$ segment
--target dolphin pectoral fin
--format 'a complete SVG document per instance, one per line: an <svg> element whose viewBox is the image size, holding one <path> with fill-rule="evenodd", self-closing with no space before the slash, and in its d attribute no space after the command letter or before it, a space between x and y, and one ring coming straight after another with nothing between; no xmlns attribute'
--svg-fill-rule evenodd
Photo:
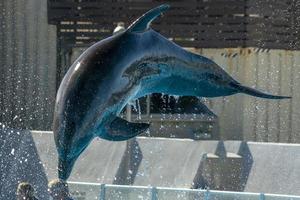
<svg viewBox="0 0 300 200"><path fill-rule="evenodd" d="M128 31L131 32L142 32L147 30L148 29L149 29L151 22L159 16L170 7L169 5L165 4L162 5L152 9L151 10L147 12L135 21L128 27Z"/></svg>
<svg viewBox="0 0 300 200"><path fill-rule="evenodd" d="M108 129L106 131L108 132L104 135L106 136L99 136L101 137L108 140L117 141L122 141L127 140L136 136L140 134L149 128L150 124L144 123L135 123L129 122L119 117L116 117L111 123Z"/></svg>
<svg viewBox="0 0 300 200"><path fill-rule="evenodd" d="M233 83L229 85L238 91L236 92L244 93L249 95L258 97L262 98L273 99L289 99L292 97L286 96L279 96L266 93L263 92L246 86L244 86L240 84L236 83Z"/></svg>

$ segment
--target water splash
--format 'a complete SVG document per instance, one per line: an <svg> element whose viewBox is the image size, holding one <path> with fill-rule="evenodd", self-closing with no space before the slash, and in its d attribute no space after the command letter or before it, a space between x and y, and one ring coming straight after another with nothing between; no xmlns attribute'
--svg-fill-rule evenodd
<svg viewBox="0 0 300 200"><path fill-rule="evenodd" d="M141 120L141 108L139 99L136 99L136 104L138 116L138 119Z"/></svg>

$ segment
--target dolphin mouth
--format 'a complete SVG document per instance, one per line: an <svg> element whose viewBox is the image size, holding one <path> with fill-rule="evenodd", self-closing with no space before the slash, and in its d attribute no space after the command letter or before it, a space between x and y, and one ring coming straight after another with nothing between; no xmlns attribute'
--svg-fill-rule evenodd
<svg viewBox="0 0 300 200"><path fill-rule="evenodd" d="M72 160L67 159L67 160L59 158L58 165L58 178L64 181L66 181L69 177L71 173L72 169L76 159L70 159Z"/></svg>

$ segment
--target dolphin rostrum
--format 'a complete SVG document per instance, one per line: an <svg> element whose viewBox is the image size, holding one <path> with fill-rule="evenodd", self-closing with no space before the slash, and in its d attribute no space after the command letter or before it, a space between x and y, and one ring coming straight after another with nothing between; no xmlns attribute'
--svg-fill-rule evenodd
<svg viewBox="0 0 300 200"><path fill-rule="evenodd" d="M129 122L117 116L129 101L153 93L162 93L185 96L210 97L226 96L238 93L243 93L262 98L277 99L290 98L286 96L277 96L265 93L242 85L227 74L224 70L211 60L202 56L189 52L172 42L150 28L151 22L170 7L166 5L162 5L149 11L135 21L124 31L96 43L83 52L70 68L64 77L57 93L53 126L55 140L59 157L59 163L58 170L60 179L66 180L69 176L76 160L93 138L98 137L108 140L119 141L127 140L138 135L148 129L149 124Z"/></svg>

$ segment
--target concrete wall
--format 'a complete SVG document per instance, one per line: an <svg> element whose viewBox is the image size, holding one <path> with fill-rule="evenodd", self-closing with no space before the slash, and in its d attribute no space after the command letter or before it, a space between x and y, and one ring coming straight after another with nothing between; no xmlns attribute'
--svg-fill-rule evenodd
<svg viewBox="0 0 300 200"><path fill-rule="evenodd" d="M0 97L0 122L4 122L11 127L19 127L33 129L50 129L52 122L53 105L55 100L56 68L56 27L47 24L47 0L5 0L0 2Z"/></svg>
<svg viewBox="0 0 300 200"><path fill-rule="evenodd" d="M133 185L193 188L204 188L278 194L300 195L299 187L300 183L300 144L284 144L230 141L225 142L211 141L198 141L178 139L146 138L138 138L129 142L111 142L98 139L94 140L78 159L69 180L74 181L113 184L126 184ZM40 195L44 195L47 181L57 177L57 157L52 132L33 132L31 136L27 131L18 131L7 129L1 129L1 146L0 155L1 175L2 195L15 190L18 181L29 181L36 186ZM4 139L2 135L8 135Z"/></svg>

